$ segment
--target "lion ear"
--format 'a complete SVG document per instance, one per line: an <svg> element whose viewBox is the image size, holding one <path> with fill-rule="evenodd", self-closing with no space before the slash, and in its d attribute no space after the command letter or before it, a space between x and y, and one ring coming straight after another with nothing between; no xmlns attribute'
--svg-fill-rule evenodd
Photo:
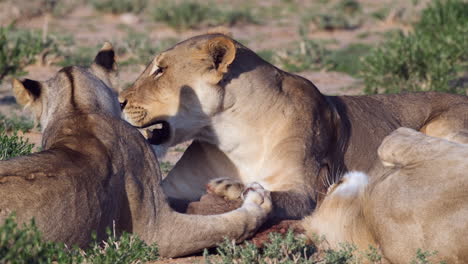
<svg viewBox="0 0 468 264"><path fill-rule="evenodd" d="M13 92L17 102L21 105L25 106L29 106L30 105L40 97L42 88L41 87L41 83L37 81L28 79L21 81L17 79L13 79L12 86Z"/></svg>
<svg viewBox="0 0 468 264"><path fill-rule="evenodd" d="M117 77L117 64L115 58L115 52L111 43L105 42L103 46L95 57L94 62L91 66L91 69L93 69L95 75L105 82L109 87L113 88L113 84L115 84L115 80Z"/></svg>
<svg viewBox="0 0 468 264"><path fill-rule="evenodd" d="M219 73L226 73L230 64L232 63L235 58L236 54L236 48L234 43L232 39L231 39L226 36L219 36L209 40L205 47L207 53L209 57L212 61L215 68Z"/></svg>

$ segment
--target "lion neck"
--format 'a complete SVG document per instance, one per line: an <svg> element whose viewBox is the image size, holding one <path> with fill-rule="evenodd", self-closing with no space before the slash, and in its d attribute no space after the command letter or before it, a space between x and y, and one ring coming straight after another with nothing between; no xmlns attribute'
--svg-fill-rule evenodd
<svg viewBox="0 0 468 264"><path fill-rule="evenodd" d="M45 150L59 147L59 149L63 147L80 152L87 148L85 146L96 144L96 140L100 142L111 141L114 136L112 134L105 131L112 131L112 127L110 124L110 120L114 117L99 113L75 112L70 112L70 115L62 115L54 118L48 127L43 130L42 149ZM99 134L95 131L102 131ZM105 138L105 140L101 140L101 138Z"/></svg>
<svg viewBox="0 0 468 264"><path fill-rule="evenodd" d="M302 78L288 74L261 60L251 58L242 61L242 65L234 65L230 68L232 77L226 83L224 87L226 104L222 111L211 118L211 126L198 139L216 145L233 163L238 169L240 178L245 182L261 179L260 183L272 190L287 190L296 185L295 178L302 177L305 169L302 162L306 159L307 147L305 143L309 133L311 124L311 112L309 106L309 92L319 92L310 88ZM288 181L278 180L278 177L288 177Z"/></svg>

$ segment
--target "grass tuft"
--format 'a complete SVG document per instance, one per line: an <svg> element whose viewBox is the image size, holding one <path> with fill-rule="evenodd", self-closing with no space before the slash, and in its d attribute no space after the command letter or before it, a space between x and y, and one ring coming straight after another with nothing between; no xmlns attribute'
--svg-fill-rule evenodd
<svg viewBox="0 0 468 264"><path fill-rule="evenodd" d="M236 245L234 241L227 239L216 249L219 258L211 258L205 250L204 254L209 264L220 263L226 264L230 263L247 264L288 263L295 263L299 264L306 263L311 263L311 257L316 251L315 247L307 245L305 239L296 238L293 232L291 230L285 235L275 233L269 234L270 242L265 244L264 248L260 249L251 243L247 242L241 245Z"/></svg>
<svg viewBox="0 0 468 264"><path fill-rule="evenodd" d="M162 1L154 8L152 15L154 20L158 22L163 22L178 30L183 30L196 28L202 26L212 26L225 24L232 25L239 23L259 23L249 8L233 9L221 9L213 5L202 3L195 1L184 1L180 2L168 1Z"/></svg>
<svg viewBox="0 0 468 264"><path fill-rule="evenodd" d="M8 118L0 113L0 130L3 130L7 132L11 132L19 130L26 132L30 131L34 126L34 123L29 119L23 116L15 116Z"/></svg>
<svg viewBox="0 0 468 264"><path fill-rule="evenodd" d="M101 12L108 13L118 14L127 13L134 13L139 14L147 5L148 0L92 0L91 2L95 9Z"/></svg>
<svg viewBox="0 0 468 264"><path fill-rule="evenodd" d="M149 38L147 34L139 32L130 31L127 36L117 47L118 53L125 54L126 60L119 64L123 66L133 64L139 64L146 65L151 60L158 54L177 43L177 39L173 38L162 39L157 41L153 41Z"/></svg>
<svg viewBox="0 0 468 264"><path fill-rule="evenodd" d="M29 143L27 139L25 140L22 136L18 135L17 131L13 132L10 136L4 129L0 129L0 160L4 160L19 156L25 155L31 153L34 146L34 144Z"/></svg>
<svg viewBox="0 0 468 264"><path fill-rule="evenodd" d="M436 91L462 94L466 92L465 82L457 82L456 79L462 79L468 72L468 33L468 2L461 0L436 0L422 12L421 20L414 25L414 32L407 35L402 33L394 34L380 47L374 50L364 59L362 73L361 73L366 85L365 92L370 94L377 93L390 93L424 91Z"/></svg>
<svg viewBox="0 0 468 264"><path fill-rule="evenodd" d="M33 220L29 223L19 226L16 222L16 216L13 214L6 219L4 224L0 226L0 263L54 263L58 264L73 263L79 264L80 263L107 264L112 263L144 263L148 261L153 261L158 259L158 250L156 245L147 246L144 241L135 236L124 232L119 238L108 229L108 239L101 242L96 241L91 244L89 249L83 250L75 247L71 248L61 243L44 241L41 234Z"/></svg>
<svg viewBox="0 0 468 264"><path fill-rule="evenodd" d="M7 27L0 27L0 83L7 75L20 76L26 74L24 67L35 62L36 56L46 49L51 49L55 48L53 40L49 38L43 40L40 32L14 28L12 25Z"/></svg>
<svg viewBox="0 0 468 264"><path fill-rule="evenodd" d="M306 15L301 19L306 23L313 22L317 28L324 30L346 30L358 28L363 22L362 12L362 8L359 2L355 0L342 0L337 3L317 12L317 10L312 10L306 13Z"/></svg>

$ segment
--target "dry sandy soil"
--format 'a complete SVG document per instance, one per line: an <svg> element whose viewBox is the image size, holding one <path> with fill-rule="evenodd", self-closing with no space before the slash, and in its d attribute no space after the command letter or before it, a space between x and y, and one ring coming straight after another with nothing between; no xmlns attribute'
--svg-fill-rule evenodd
<svg viewBox="0 0 468 264"><path fill-rule="evenodd" d="M49 15L41 11L44 1L18 0L2 0L0 4L0 25L5 26L15 21L18 28L23 28L40 30L47 24L49 34L73 37L73 45L63 48L78 52L78 47L97 47L105 41L111 41L117 47L123 45L128 39L129 32L138 32L146 34L151 42L155 45L169 38L180 40L196 35L208 32L213 26L202 26L186 30L175 30L163 22L153 22L149 8L158 8L158 2L150 1L147 8L140 14L110 14L97 11L85 0L76 1L64 0L60 3L64 6L57 14ZM241 8L250 8L255 16L261 22L257 24L247 23L237 23L233 25L220 25L232 32L233 37L257 52L267 50L278 53L297 44L301 39L298 29L303 23L303 18L313 12L325 14L340 1L272 0L246 1L209 0L211 1L196 1L203 4L205 2L217 7L230 9ZM360 43L376 45L383 39L383 33L395 29L410 30L408 24L416 19L418 12L427 1L419 1L418 6L414 6L408 0L359 0L362 10L360 26L350 29L325 30L313 23L308 23L306 27L306 37L315 40L326 40L330 49L341 49L353 43ZM296 72L311 80L324 94L339 95L353 95L362 93L362 81L345 73L322 70L312 71ZM7 116L28 115L15 102L10 89L10 78L6 78L0 85L0 113ZM40 80L45 80L52 76L60 67L55 64L58 58L52 58L26 67L27 74L22 77ZM120 88L128 87L145 67L144 62L120 66ZM161 160L173 164L178 160L188 144L184 144L173 149ZM176 263L189 263L203 261L200 256L176 261ZM34 132L26 135L36 144L40 145L40 134ZM118 54L118 61L126 58L127 54ZM169 260L155 263L174 263ZM384 15L376 19L378 11ZM152 58L148 57L146 62Z"/></svg>

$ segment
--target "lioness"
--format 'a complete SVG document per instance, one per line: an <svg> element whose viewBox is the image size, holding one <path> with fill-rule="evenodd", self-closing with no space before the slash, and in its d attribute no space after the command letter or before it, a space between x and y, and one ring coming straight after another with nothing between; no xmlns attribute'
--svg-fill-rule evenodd
<svg viewBox="0 0 468 264"><path fill-rule="evenodd" d="M24 222L34 218L45 239L64 242L69 245L87 246L91 239L91 232L96 231L99 239L105 237L105 228L115 225L117 231L133 232L148 243L158 243L160 255L169 257L189 254L222 241L226 235L240 242L253 233L264 221L271 208L271 201L268 193L259 184L252 184L240 209L225 214L210 216L192 216L176 213L170 207L160 186L161 176L156 157L150 146L139 132L120 118L120 111L116 92L110 89L110 81L116 70L113 48L106 43L90 68L76 67L64 67L51 79L45 82L29 80L14 81L13 88L18 103L30 107L40 121L43 131L42 152L0 162L0 224L12 212L16 212L18 221Z"/></svg>
<svg viewBox="0 0 468 264"><path fill-rule="evenodd" d="M468 174L468 145L431 137L407 128L400 128L385 138L378 150L381 161L391 168L389 172L373 176L373 180L369 183L366 174L353 172L345 175L338 183L330 187L329 192L318 209L302 223L311 238L315 234L324 235L329 245L333 248L339 247L340 243L346 242L355 244L360 251L367 251L370 245L380 249L386 259L392 263L410 263L415 256L418 249L439 253L430 261L434 264L444 260L448 263L468 263Z"/></svg>
<svg viewBox="0 0 468 264"><path fill-rule="evenodd" d="M168 147L190 139L195 140L162 183L166 194L174 200L198 200L203 193L205 184L218 177L235 179L245 184L256 181L272 192L275 218L299 219L311 212L336 176L342 175L349 170L360 170L374 175L373 171L380 171L384 169L377 161L377 148L384 137L397 128L403 126L412 128L433 136L457 138L458 133L466 133L468 126L468 97L434 92L365 96L324 96L309 80L283 71L265 61L248 48L222 34L209 34L194 37L180 43L156 56L132 86L120 94L119 98L125 119L135 126L143 130L147 138L161 153ZM229 186L221 181L213 181L209 184L214 191L217 183ZM163 128L152 129L156 124Z"/></svg>

